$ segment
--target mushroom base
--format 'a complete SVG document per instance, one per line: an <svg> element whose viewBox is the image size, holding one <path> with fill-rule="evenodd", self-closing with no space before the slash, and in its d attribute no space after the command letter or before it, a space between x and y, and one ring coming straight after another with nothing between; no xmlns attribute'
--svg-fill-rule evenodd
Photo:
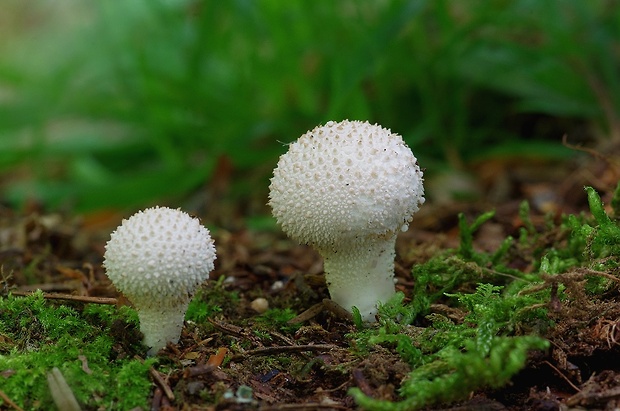
<svg viewBox="0 0 620 411"><path fill-rule="evenodd" d="M147 355L152 356L167 345L168 342L176 344L180 337L184 321L185 314L188 307L189 299L174 306L156 305L149 307L138 307L138 315L140 322L140 329L144 336L143 342L149 349Z"/></svg>
<svg viewBox="0 0 620 411"><path fill-rule="evenodd" d="M324 269L329 292L332 300L350 312L353 306L357 307L365 321L374 321L378 302L385 302L395 294L394 264L396 235L386 238L376 238L360 240L353 246L346 249L332 250L318 250L324 259Z"/></svg>

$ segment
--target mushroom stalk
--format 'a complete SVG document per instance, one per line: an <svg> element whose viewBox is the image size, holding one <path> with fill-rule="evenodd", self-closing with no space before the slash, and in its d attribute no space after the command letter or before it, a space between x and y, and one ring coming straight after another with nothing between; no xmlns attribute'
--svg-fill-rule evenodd
<svg viewBox="0 0 620 411"><path fill-rule="evenodd" d="M374 321L374 317L377 312L377 302L384 303L395 294L394 263L396 234L385 238L364 239L345 249L324 249L319 251L324 260L324 270L331 299L349 312L354 305L358 308L364 321Z"/></svg>
<svg viewBox="0 0 620 411"><path fill-rule="evenodd" d="M144 336L143 343L149 348L147 355L152 356L165 347L168 343L177 344L182 330L185 314L189 304L189 299L174 306L163 307L159 305L142 305L138 311L138 315L140 323L140 330Z"/></svg>

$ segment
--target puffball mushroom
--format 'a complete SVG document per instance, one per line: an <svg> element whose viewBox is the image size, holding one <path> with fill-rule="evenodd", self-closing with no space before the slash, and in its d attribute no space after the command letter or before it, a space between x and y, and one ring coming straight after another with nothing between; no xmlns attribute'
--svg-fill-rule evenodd
<svg viewBox="0 0 620 411"><path fill-rule="evenodd" d="M208 229L201 225L199 220L182 211L165 207L153 207L137 213L127 219L111 234L111 239L107 242L104 258L106 273L114 285L131 301L138 312L140 323L140 329L144 335L144 344L149 347L148 355L154 355L169 342L177 343L181 333L185 313L191 298L197 289L208 277L214 266L216 251Z"/></svg>
<svg viewBox="0 0 620 411"><path fill-rule="evenodd" d="M383 127L366 122L345 120L341 122L331 121L308 132L289 145L288 152L281 156L270 183L269 204L275 217L285 233L296 241L313 246L323 257L326 280L331 299L350 312L355 305L365 321L373 321L379 302L386 302L395 292L394 265L396 236L399 230L406 231L413 215L424 201L423 176L416 158L400 136Z"/></svg>

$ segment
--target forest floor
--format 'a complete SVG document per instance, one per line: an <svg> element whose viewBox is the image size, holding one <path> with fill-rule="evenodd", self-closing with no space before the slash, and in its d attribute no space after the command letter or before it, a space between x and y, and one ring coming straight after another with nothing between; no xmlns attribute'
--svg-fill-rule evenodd
<svg viewBox="0 0 620 411"><path fill-rule="evenodd" d="M412 368L390 344L376 344L364 356L352 350L352 336L358 331L351 317L330 303L322 274L322 259L310 248L292 243L279 232L213 229L218 254L216 267L199 298L216 307L201 326L188 321L178 345L171 345L161 351L150 375L151 388L143 394L150 410L338 410L357 409L348 389L356 386L369 397L399 401L399 388ZM524 224L519 213L521 201L529 200L532 223L542 232L549 217L558 221L562 215L589 213L584 185L594 186L608 205L620 176L620 168L607 157L582 153L568 164L542 161L502 160L483 162L475 167L479 188L485 195L473 201L429 201L416 216L408 232L398 237L396 267L397 288L408 300L416 283L410 271L441 251L459 247L459 212L471 219L493 209L496 214L475 233L474 248L490 252L498 248L509 235L517 238ZM427 408L439 410L527 410L617 409L620 405L620 310L618 288L610 288L602 298L574 297L571 305L564 305L552 296L545 304L555 323L541 336L551 342L549 349L531 352L523 369L501 388L479 388L459 401ZM77 217L46 213L34 207L19 215L10 209L0 209L0 263L2 267L4 297L25 295L39 288L45 293L47 305L70 304L77 310L88 303L128 304L109 284L101 265L105 242L121 218L120 214L97 214ZM0 409L22 409L1 387L18 370L0 369ZM463 314L447 303L432 304L429 314L438 313L463 322ZM137 327L127 324L113 332L113 338L123 347L123 339L139 339ZM0 328L0 355L14 355L20 344L4 336ZM273 312L261 315L253 307L257 298L265 298ZM534 258L522 257L512 265L527 273ZM132 348L117 348L127 356L145 355ZM423 327L425 319L417 319L413 325ZM102 407L84 405L84 409L106 409ZM63 298L70 293L77 301Z"/></svg>

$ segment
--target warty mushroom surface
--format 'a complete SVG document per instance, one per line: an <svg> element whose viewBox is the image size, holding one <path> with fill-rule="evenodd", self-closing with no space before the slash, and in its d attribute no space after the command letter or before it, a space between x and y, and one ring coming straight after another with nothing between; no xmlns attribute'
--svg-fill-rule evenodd
<svg viewBox="0 0 620 411"><path fill-rule="evenodd" d="M424 201L423 178L415 157L400 135L382 127L365 122L344 120L340 122L331 121L308 132L289 145L288 151L280 157L270 184L269 204L274 215L285 233L298 242L313 246L323 257L327 284L332 300L348 310L356 305L365 320L374 319L378 302L384 302L394 294L394 266L396 234L400 231L405 231L413 215Z"/></svg>
<svg viewBox="0 0 620 411"><path fill-rule="evenodd" d="M104 264L106 273L112 282L133 304L138 312L140 323L140 329L144 335L144 344L150 348L148 354L153 355L169 342L177 343L181 333L185 313L191 298L201 284L208 279L209 273L213 270L216 253L215 247L209 231L195 218L182 211L165 207L153 207L137 213L127 219L111 234L111 238L106 245Z"/></svg>

